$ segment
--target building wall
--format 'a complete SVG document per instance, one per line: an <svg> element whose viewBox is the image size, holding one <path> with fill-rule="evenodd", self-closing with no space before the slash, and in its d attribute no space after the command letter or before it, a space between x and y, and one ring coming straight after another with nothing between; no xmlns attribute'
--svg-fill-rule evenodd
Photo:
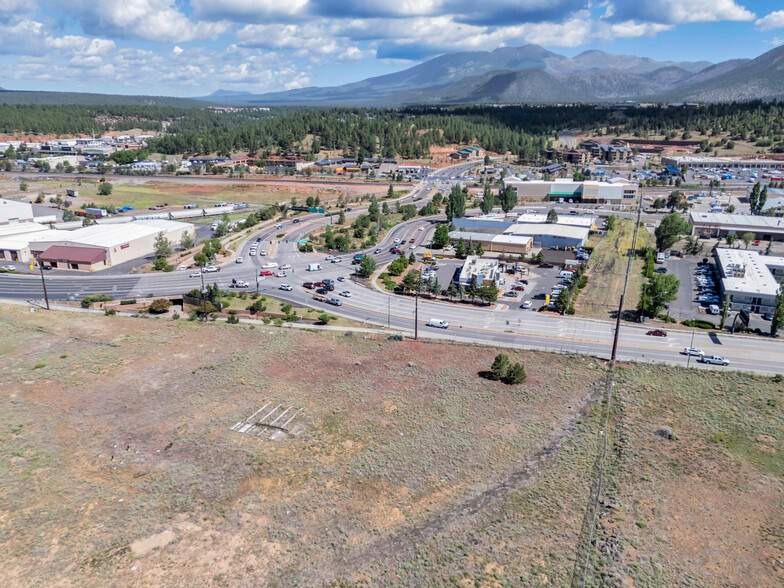
<svg viewBox="0 0 784 588"><path fill-rule="evenodd" d="M33 212L31 203L14 201L10 200L0 199L0 225L4 225L22 222L33 222Z"/></svg>

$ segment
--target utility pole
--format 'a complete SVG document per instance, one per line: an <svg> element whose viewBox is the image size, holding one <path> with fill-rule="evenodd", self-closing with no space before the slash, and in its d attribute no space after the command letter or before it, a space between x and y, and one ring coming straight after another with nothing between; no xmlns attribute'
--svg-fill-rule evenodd
<svg viewBox="0 0 784 588"><path fill-rule="evenodd" d="M421 279L421 276L417 282L415 297L415 316L414 335L415 333L414 339L418 341L418 302Z"/></svg>
<svg viewBox="0 0 784 588"><path fill-rule="evenodd" d="M391 295L388 295L388 328L391 328Z"/></svg>
<svg viewBox="0 0 784 588"><path fill-rule="evenodd" d="M47 310L50 310L50 306L48 296L47 290L45 282L43 267L39 257L35 257L38 264L42 282L43 289L46 305Z"/></svg>

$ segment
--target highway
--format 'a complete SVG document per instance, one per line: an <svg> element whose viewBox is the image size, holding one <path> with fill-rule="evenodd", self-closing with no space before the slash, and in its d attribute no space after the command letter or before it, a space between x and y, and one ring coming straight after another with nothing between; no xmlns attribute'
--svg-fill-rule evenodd
<svg viewBox="0 0 784 588"><path fill-rule="evenodd" d="M293 218L284 220L280 230L271 225L254 232L238 251L245 263L226 263L219 272L203 274L205 284L216 283L226 291L233 278L249 281L251 292L258 288L262 295L273 296L300 306L310 306L373 326L383 326L413 334L416 299L412 296L393 295L379 289L363 286L352 278L351 255L344 255L342 263L329 263L321 253L303 253L298 250L297 240L330 221L321 215L304 215L295 223ZM603 358L610 357L615 326L613 322L533 312L506 306L501 299L495 307L476 307L465 304L434 301L421 295L418 300L418 333L422 336L588 355ZM784 341L750 336L671 330L666 337L646 336L649 327L621 323L618 359L666 363L715 370L738 369L770 374L784 372ZM55 271L45 273L49 299L77 301L90 294L105 293L116 299L180 294L201 286L201 279L189 277L190 271L133 275L76 274L60 275ZM417 217L390 230L378 247L383 253L374 256L380 266L394 258L388 251L395 239L407 241L413 237L419 254L422 244L430 242L435 226L432 218ZM0 274L0 299L43 299L40 274ZM462 166L432 173L400 202L415 201L421 207L439 188L444 194ZM315 301L311 292L300 285L306 281L318 281L327 278L345 277L347 281L336 284L335 294L346 288L352 293L351 298L341 298L343 305L339 307ZM692 346L729 359L730 367L704 365L682 354L683 348ZM293 266L286 277L259 277L260 266L270 261ZM449 321L449 329L437 329L426 326L431 317ZM267 256L250 256L247 251L259 237L259 250L267 249ZM318 262L323 266L321 271L307 272L308 264ZM352 218L366 210L355 208L346 216ZM293 291L279 290L281 283L293 285ZM280 241L275 238L280 233L286 234Z"/></svg>

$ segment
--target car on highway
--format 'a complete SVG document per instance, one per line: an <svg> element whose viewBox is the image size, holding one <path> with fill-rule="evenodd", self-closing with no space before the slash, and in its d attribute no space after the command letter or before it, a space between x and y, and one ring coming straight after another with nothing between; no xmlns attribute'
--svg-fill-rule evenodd
<svg viewBox="0 0 784 588"><path fill-rule="evenodd" d="M338 306L342 306L343 302L339 299L334 297L329 297L331 298L327 298L326 302L333 305Z"/></svg>
<svg viewBox="0 0 784 588"><path fill-rule="evenodd" d="M684 355L691 356L703 356L704 352L701 350L696 348L690 347L685 347L682 352Z"/></svg>
<svg viewBox="0 0 784 588"><path fill-rule="evenodd" d="M342 262L342 258L340 257L334 257L331 261L331 263L340 263Z"/></svg>
<svg viewBox="0 0 784 588"><path fill-rule="evenodd" d="M338 282L345 282L346 280L347 279L343 276L339 276L337 279Z"/></svg>
<svg viewBox="0 0 784 588"><path fill-rule="evenodd" d="M397 244L401 242L401 239L400 238L396 238L394 241L395 244Z"/></svg>
<svg viewBox="0 0 784 588"><path fill-rule="evenodd" d="M532 304L532 302L531 300L527 300L523 302L520 307L522 309L527 309L531 308Z"/></svg>
<svg viewBox="0 0 784 588"><path fill-rule="evenodd" d="M420 226L418 230L420 231L424 231L425 227L424 226Z"/></svg>
<svg viewBox="0 0 784 588"><path fill-rule="evenodd" d="M259 253L260 256L265 256L267 255L266 250L261 250Z"/></svg>
<svg viewBox="0 0 784 588"><path fill-rule="evenodd" d="M646 332L646 335L650 336L665 337L667 336L667 332L659 329L654 329L656 330L650 330Z"/></svg>
<svg viewBox="0 0 784 588"><path fill-rule="evenodd" d="M201 271L196 271L198 272L193 272L189 274L189 277L194 278L199 277L203 276L202 275Z"/></svg>
<svg viewBox="0 0 784 588"><path fill-rule="evenodd" d="M398 247L394 247L390 249L390 253L395 254L399 254L401 253L401 249Z"/></svg>
<svg viewBox="0 0 784 588"><path fill-rule="evenodd" d="M249 255L254 256L258 255L257 254L257 250L255 249L250 249L249 254Z"/></svg>
<svg viewBox="0 0 784 588"><path fill-rule="evenodd" d="M279 287L280 290L288 291L292 291L293 289L293 287L291 285L287 284L280 284Z"/></svg>
<svg viewBox="0 0 784 588"><path fill-rule="evenodd" d="M232 283L228 286L231 288L245 288L249 287L249 283L246 281L239 280L235 279L232 279Z"/></svg>
<svg viewBox="0 0 784 588"><path fill-rule="evenodd" d="M379 248L374 251L374 254L380 254L382 253L382 249Z"/></svg>
<svg viewBox="0 0 784 588"><path fill-rule="evenodd" d="M218 266L206 266L204 269L205 272L209 273L218 272L220 271L220 267Z"/></svg>
<svg viewBox="0 0 784 588"><path fill-rule="evenodd" d="M415 244L411 244L413 245L410 245L409 249L411 250L415 250L417 247L417 245Z"/></svg>
<svg viewBox="0 0 784 588"><path fill-rule="evenodd" d="M276 229L280 229L282 228L282 224L280 223L276 224L275 227Z"/></svg>
<svg viewBox="0 0 784 588"><path fill-rule="evenodd" d="M274 276L274 272L273 272L269 270L261 270L259 274L261 276Z"/></svg>
<svg viewBox="0 0 784 588"><path fill-rule="evenodd" d="M703 355L699 361L709 364L718 365L728 366L730 362L726 359L722 357L713 355Z"/></svg>
<svg viewBox="0 0 784 588"><path fill-rule="evenodd" d="M299 219L297 218L292 221L295 224L301 223L300 222L301 219Z"/></svg>
<svg viewBox="0 0 784 588"><path fill-rule="evenodd" d="M415 241L414 237L413 239L412 237L409 241L409 243L414 243Z"/></svg>
<svg viewBox="0 0 784 588"><path fill-rule="evenodd" d="M340 296L347 297L351 297L351 292L347 290L344 290L339 293Z"/></svg>
<svg viewBox="0 0 784 588"><path fill-rule="evenodd" d="M235 263L240 264L242 264L244 260L242 256L238 256L235 261Z"/></svg>
<svg viewBox="0 0 784 588"><path fill-rule="evenodd" d="M0 268L1 269L4 271L15 271L16 269L17 268L13 265L12 265L8 264L10 265L5 265Z"/></svg>
<svg viewBox="0 0 784 588"><path fill-rule="evenodd" d="M257 237L255 241L257 242L257 243L261 241L262 239L261 237Z"/></svg>

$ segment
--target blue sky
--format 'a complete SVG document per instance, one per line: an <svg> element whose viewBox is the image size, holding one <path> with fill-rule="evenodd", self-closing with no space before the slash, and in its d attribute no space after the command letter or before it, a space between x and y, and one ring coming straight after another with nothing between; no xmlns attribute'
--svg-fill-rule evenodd
<svg viewBox="0 0 784 588"><path fill-rule="evenodd" d="M18 90L48 90L184 96L206 95L219 88L259 93L310 86L330 86L401 70L440 54L537 43L556 53L572 56L589 49L648 57L658 60L718 62L739 57L752 58L784 43L784 6L780 0L447 0L49 0L0 0L0 87Z"/></svg>

